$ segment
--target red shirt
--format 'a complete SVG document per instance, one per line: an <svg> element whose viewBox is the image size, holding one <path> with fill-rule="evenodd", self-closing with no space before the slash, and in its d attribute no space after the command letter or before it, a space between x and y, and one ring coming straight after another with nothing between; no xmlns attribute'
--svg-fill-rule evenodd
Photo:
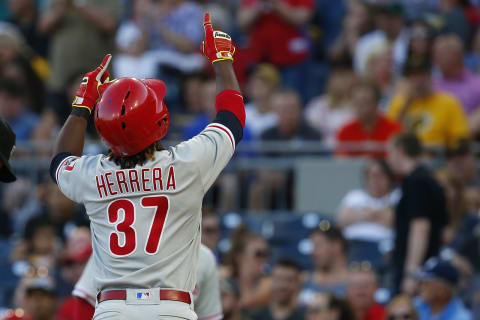
<svg viewBox="0 0 480 320"><path fill-rule="evenodd" d="M386 319L387 313L385 308L379 304L378 303L374 303L367 311L366 315L364 316L362 320L382 320Z"/></svg>
<svg viewBox="0 0 480 320"><path fill-rule="evenodd" d="M382 115L378 114L376 122L372 130L368 131L365 128L362 123L357 120L352 121L341 128L337 135L337 140L340 145L337 148L336 155L359 156L386 157L385 150L357 151L348 151L348 146L344 145L342 147L342 143L366 143L370 142L379 143L386 143L391 137L402 129L401 124Z"/></svg>
<svg viewBox="0 0 480 320"><path fill-rule="evenodd" d="M309 52L309 41L307 35L298 27L292 25L287 22L280 16L273 11L265 11L259 16L254 24L250 29L250 41L251 57L254 63L266 60L267 61L281 67L293 65L304 61L308 58ZM280 0L292 7L314 10L314 0ZM245 8L262 5L263 0L243 0L241 6Z"/></svg>

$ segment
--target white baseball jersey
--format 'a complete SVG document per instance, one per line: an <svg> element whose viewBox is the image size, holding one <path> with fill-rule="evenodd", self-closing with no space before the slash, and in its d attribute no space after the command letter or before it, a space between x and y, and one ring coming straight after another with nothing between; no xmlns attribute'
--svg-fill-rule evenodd
<svg viewBox="0 0 480 320"><path fill-rule="evenodd" d="M217 320L222 319L222 309L220 296L219 281L215 257L209 248L201 244L200 248L199 257L196 273L197 282L193 292L194 308L199 320ZM89 259L80 279L76 284L74 289L72 295L85 299L93 306L95 306L98 290L94 280L94 276L93 259Z"/></svg>
<svg viewBox="0 0 480 320"><path fill-rule="evenodd" d="M235 147L235 140L229 128L219 123L211 123L197 136L176 146L155 153L155 160L146 162L143 166L122 170L104 155L75 157L70 155L61 161L56 170L55 177L60 190L69 198L78 203L83 203L91 221L94 278L99 290L110 289L141 288L168 288L192 292L196 283L195 274L200 243L201 223L201 209L203 196L214 182L233 154Z"/></svg>

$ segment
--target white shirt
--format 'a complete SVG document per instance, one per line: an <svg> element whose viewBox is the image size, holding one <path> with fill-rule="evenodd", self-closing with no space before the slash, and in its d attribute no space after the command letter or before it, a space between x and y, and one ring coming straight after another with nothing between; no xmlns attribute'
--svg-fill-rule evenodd
<svg viewBox="0 0 480 320"><path fill-rule="evenodd" d="M255 137L259 137L265 130L270 128L276 125L278 121L277 114L273 112L261 113L258 110L256 105L252 102L245 105L246 115L246 125Z"/></svg>
<svg viewBox="0 0 480 320"><path fill-rule="evenodd" d="M389 194L381 198L374 198L364 190L360 189L356 189L347 193L341 202L340 206L340 210L345 209L361 209L368 208L374 210L382 210L389 207L394 207L399 202L401 195L401 191L397 188ZM394 233L392 229L370 221L366 221L353 224L346 227L343 232L345 237L350 240L359 240L377 242L387 240L393 240Z"/></svg>

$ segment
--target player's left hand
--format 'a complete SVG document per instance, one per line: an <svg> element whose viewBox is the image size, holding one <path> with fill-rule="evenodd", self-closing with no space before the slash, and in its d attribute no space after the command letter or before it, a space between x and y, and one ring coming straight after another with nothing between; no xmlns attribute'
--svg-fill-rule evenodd
<svg viewBox="0 0 480 320"><path fill-rule="evenodd" d="M201 45L201 51L208 59L212 63L228 60L233 61L233 56L235 52L235 46L233 45L231 37L228 34L221 31L214 31L210 19L210 14L205 12L204 20L204 24L205 38Z"/></svg>
<svg viewBox="0 0 480 320"><path fill-rule="evenodd" d="M109 81L110 75L107 69L109 64L112 57L112 54L107 54L104 58L100 66L93 71L85 74L83 78L80 86L77 90L75 98L72 104L73 107L84 108L88 109L90 113L91 113L99 99L100 95L99 87Z"/></svg>

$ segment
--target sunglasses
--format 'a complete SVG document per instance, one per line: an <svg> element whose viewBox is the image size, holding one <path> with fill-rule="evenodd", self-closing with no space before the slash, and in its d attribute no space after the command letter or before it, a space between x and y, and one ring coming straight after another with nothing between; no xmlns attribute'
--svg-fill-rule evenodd
<svg viewBox="0 0 480 320"><path fill-rule="evenodd" d="M406 314L390 315L388 318L388 320L412 320L414 319L412 314L410 313L404 313Z"/></svg>
<svg viewBox="0 0 480 320"><path fill-rule="evenodd" d="M254 257L257 258L264 258L264 259L268 258L268 252L264 250L256 250L254 253Z"/></svg>

